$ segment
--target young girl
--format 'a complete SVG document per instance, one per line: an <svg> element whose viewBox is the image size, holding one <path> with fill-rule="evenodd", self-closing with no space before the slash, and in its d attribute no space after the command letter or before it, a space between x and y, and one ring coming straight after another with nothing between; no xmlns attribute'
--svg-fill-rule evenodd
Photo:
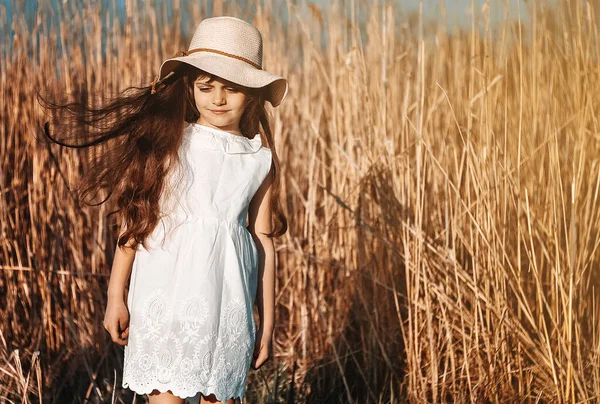
<svg viewBox="0 0 600 404"><path fill-rule="evenodd" d="M72 120L63 133L83 133L94 140L82 145L70 145L51 137L48 122L44 131L50 139L64 146L83 147L109 142L84 179L80 194L82 198L103 188L116 197L121 227L109 282L104 326L115 342L124 346L123 386L148 396L150 403L183 403L185 398L199 397L202 403L234 402L245 395L248 368L259 369L269 357L274 326L275 294L275 257L272 237L284 234L288 226L279 203L279 165L265 108L265 100L276 106L285 98L288 88L287 80L262 69L262 36L254 26L236 18L225 16L205 19L197 27L188 50L162 62L158 76L150 87L132 87L100 109L89 108L80 103L61 105L45 102L45 106L57 112L68 112ZM253 313L256 299L260 323L256 328Z"/></svg>

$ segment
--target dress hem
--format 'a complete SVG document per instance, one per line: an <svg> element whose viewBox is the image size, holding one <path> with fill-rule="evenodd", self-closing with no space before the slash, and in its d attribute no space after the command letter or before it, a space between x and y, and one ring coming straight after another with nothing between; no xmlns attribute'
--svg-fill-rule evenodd
<svg viewBox="0 0 600 404"><path fill-rule="evenodd" d="M172 388L167 386L153 387L143 387L134 383L123 382L121 387L127 388L140 395L144 394L148 395L156 390L162 393L170 392L173 395L184 400L195 397L199 393L205 396L214 395L217 400L223 403L231 399L238 400L242 400L245 395L245 392L235 394L231 396L221 397L216 393L205 388L201 387L189 390L184 389Z"/></svg>

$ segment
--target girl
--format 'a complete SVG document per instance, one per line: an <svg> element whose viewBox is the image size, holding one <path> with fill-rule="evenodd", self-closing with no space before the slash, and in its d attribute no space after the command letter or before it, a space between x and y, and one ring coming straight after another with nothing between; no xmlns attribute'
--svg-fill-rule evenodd
<svg viewBox="0 0 600 404"><path fill-rule="evenodd" d="M265 100L275 107L285 98L288 88L287 80L262 69L262 35L253 25L236 18L226 16L205 19L197 27L188 50L164 61L154 82L148 87L132 87L100 109L88 108L82 102L60 105L41 100L46 108L67 113L67 127L57 133L82 134L94 139L82 145L66 144L50 136L49 123L45 123L45 134L53 141L64 146L85 147L108 142L78 190L81 199L103 187L116 197L121 226L109 283L104 326L115 342L124 346L123 386L149 396L150 403L183 403L185 398L199 396L201 403L234 402L244 396L249 368L259 369L269 357L274 326L275 284L275 258L272 238L286 233L287 223L279 203L279 165L265 108ZM256 300L260 323L256 328L252 310ZM53 124L65 123L65 119L54 119Z"/></svg>

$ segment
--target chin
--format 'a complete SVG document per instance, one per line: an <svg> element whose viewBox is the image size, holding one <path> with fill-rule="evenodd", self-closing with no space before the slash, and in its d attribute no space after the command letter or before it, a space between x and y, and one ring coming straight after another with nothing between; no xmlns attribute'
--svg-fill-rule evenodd
<svg viewBox="0 0 600 404"><path fill-rule="evenodd" d="M223 126L227 126L232 125L236 122L234 118L233 120L231 116L216 116L209 111L207 111L206 114L202 115L204 118L204 120L212 125L221 127Z"/></svg>
<svg viewBox="0 0 600 404"><path fill-rule="evenodd" d="M226 126L231 124L232 123L230 120L220 119L216 118L218 119L211 119L209 122L214 125L217 126Z"/></svg>

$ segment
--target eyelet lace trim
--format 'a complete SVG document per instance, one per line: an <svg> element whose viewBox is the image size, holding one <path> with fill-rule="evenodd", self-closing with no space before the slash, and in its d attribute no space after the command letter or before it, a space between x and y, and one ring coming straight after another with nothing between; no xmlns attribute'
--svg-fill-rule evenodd
<svg viewBox="0 0 600 404"><path fill-rule="evenodd" d="M201 294L190 296L175 307L171 307L163 290L159 289L145 301L141 317L131 323L129 340L125 348L123 379L123 387L128 387L139 394L148 394L155 390L164 391L170 390L173 394L182 398L194 397L200 391L203 395L215 394L217 400L224 402L231 398L242 398L245 394L247 377L253 350L256 329L253 319L250 336L245 326L248 318L244 301L239 298L235 298L226 303L217 324L222 327L220 336L207 324L210 312L208 300ZM169 313L174 313L171 319Z"/></svg>

